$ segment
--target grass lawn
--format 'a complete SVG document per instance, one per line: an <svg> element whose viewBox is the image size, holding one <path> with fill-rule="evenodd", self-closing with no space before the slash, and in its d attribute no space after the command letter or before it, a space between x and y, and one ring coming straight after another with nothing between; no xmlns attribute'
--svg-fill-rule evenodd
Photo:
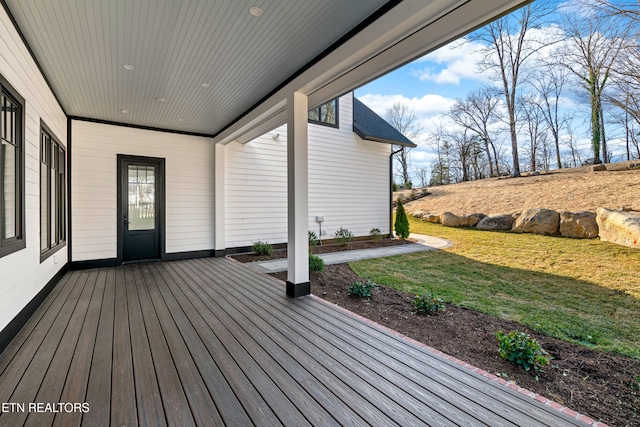
<svg viewBox="0 0 640 427"><path fill-rule="evenodd" d="M410 293L419 294L430 289L448 302L520 323L536 331L564 340L604 351L621 354L640 359L640 251L596 240L582 240L524 234L518 234L451 228L410 218L411 232L441 237L453 241L455 245L449 249L350 263L352 269L363 278Z"/></svg>

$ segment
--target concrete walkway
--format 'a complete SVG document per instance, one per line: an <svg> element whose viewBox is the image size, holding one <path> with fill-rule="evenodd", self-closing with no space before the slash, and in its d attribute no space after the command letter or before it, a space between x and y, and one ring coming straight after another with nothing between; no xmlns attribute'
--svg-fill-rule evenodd
<svg viewBox="0 0 640 427"><path fill-rule="evenodd" d="M367 259L392 256L424 251L448 248L454 244L450 241L440 238L412 233L409 237L417 241L417 243L369 249L351 250L322 254L317 255L324 260L325 265L338 264ZM259 261L248 263L248 265L257 270L267 273L271 273L287 271L288 265L288 259L280 259L265 261Z"/></svg>

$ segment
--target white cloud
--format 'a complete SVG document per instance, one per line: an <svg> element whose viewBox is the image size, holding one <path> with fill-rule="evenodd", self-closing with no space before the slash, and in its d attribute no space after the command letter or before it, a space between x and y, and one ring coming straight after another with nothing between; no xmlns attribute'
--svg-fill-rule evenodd
<svg viewBox="0 0 640 427"><path fill-rule="evenodd" d="M434 94L427 94L420 98L414 97L410 99L398 94L394 95L367 94L359 97L360 100L379 115L384 118L388 110L396 103L401 103L405 105L416 114L420 120L426 119L448 111L454 103L454 99L448 98Z"/></svg>
<svg viewBox="0 0 640 427"><path fill-rule="evenodd" d="M483 58L483 54L479 51L484 47L481 43L468 41L457 41L428 54L416 61L416 64L428 62L438 66L428 66L421 69L412 70L411 74L416 77L421 81L432 81L438 84L452 84L459 85L463 79L481 81L488 81L485 75L477 71L477 63Z"/></svg>

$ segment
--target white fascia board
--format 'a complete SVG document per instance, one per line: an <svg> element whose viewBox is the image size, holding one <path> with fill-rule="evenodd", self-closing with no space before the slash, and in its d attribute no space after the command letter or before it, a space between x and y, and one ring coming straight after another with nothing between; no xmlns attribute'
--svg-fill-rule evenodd
<svg viewBox="0 0 640 427"><path fill-rule="evenodd" d="M309 95L309 108L313 107L345 93L449 42L493 19L531 1L527 0L436 0L429 2L422 0L405 0L309 68L215 137L213 143L228 143L235 140L248 141L244 134L261 135L285 123L286 119L285 109L287 96L292 93L299 92Z"/></svg>

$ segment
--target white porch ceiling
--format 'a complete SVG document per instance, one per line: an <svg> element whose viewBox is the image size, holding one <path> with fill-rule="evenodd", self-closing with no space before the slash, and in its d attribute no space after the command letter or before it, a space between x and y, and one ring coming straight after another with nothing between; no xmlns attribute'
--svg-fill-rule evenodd
<svg viewBox="0 0 640 427"><path fill-rule="evenodd" d="M210 134L215 133L240 115L359 23L385 4L387 0L289 0L285 1L207 0L55 0L6 0L9 8L68 115ZM256 17L249 13L250 6L261 6L263 15ZM127 63L136 68L129 72L122 67ZM120 113L125 108L129 114Z"/></svg>
<svg viewBox="0 0 640 427"><path fill-rule="evenodd" d="M356 81L360 84L413 58L528 0L234 0L4 0L66 113L70 116L210 135L224 134L216 140L230 139L259 123L274 127L282 123L283 91L303 89L307 94L317 93L310 103L320 102L354 88ZM349 32L352 37L313 67L313 72L298 73ZM386 13L355 35L352 29L384 9ZM422 41L416 34L433 23L439 23L440 32L422 33L431 39ZM376 67L354 77L353 71L368 63ZM251 6L259 6L264 13L257 17L248 13ZM270 94L268 101L247 115L243 115ZM389 57L390 52L403 50L398 56ZM136 68L130 71L122 67L127 63Z"/></svg>

